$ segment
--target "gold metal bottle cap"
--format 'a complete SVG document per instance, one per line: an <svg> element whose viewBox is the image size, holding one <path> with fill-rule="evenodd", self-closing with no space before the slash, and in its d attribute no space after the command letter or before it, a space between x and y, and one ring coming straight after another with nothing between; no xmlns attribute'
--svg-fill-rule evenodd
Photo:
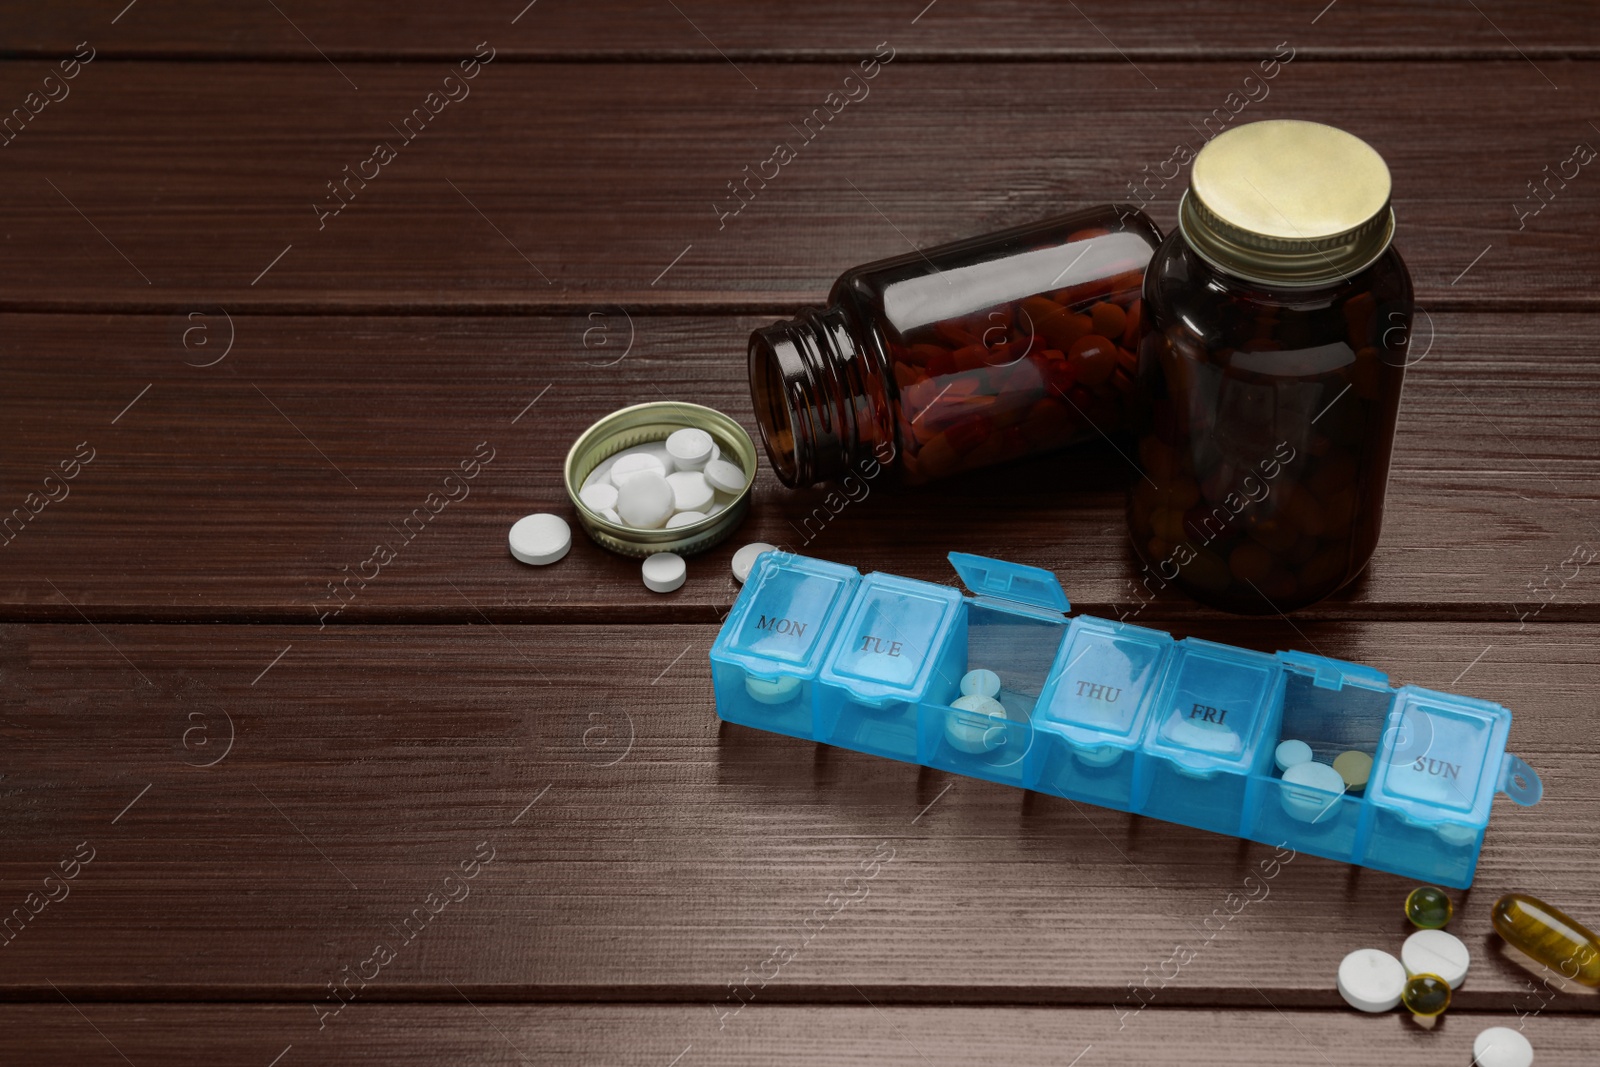
<svg viewBox="0 0 1600 1067"><path fill-rule="evenodd" d="M1394 232L1390 173L1380 154L1360 138L1331 126L1302 120L1268 120L1245 124L1221 133L1202 148L1193 161L1190 187L1180 204L1179 225L1186 241L1198 254L1226 273L1263 284L1279 286L1313 286L1346 279L1374 262L1389 246Z"/></svg>

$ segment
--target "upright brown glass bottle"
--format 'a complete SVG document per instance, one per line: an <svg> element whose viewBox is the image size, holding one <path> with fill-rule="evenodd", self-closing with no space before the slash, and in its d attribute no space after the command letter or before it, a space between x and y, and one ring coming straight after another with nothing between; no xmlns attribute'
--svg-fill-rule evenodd
<svg viewBox="0 0 1600 1067"><path fill-rule="evenodd" d="M1142 277L1161 234L1138 209L1112 205L888 259L847 270L832 287L827 307L805 309L796 318L754 331L749 344L749 371L756 418L773 468L786 485L796 487L888 466L914 484L1125 430L1132 409Z"/></svg>
<svg viewBox="0 0 1600 1067"><path fill-rule="evenodd" d="M1129 491L1128 522L1134 548L1145 562L1140 597L1173 583L1204 603L1245 615L1286 611L1315 602L1349 582L1370 560L1378 540L1413 311L1410 276L1391 242L1394 227L1388 170L1374 149L1348 133L1317 123L1275 120L1243 125L1217 136L1196 156L1179 223L1152 260L1145 281L1139 375L1147 405L1138 421L1140 476Z"/></svg>

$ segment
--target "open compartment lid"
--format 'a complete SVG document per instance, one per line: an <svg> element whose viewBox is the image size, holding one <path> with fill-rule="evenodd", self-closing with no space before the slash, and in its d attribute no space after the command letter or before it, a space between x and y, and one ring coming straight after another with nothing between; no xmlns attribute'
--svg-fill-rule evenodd
<svg viewBox="0 0 1600 1067"><path fill-rule="evenodd" d="M947 557L968 591L977 596L1036 607L1063 614L1070 610L1070 604L1056 576L1046 569L960 552L950 552Z"/></svg>

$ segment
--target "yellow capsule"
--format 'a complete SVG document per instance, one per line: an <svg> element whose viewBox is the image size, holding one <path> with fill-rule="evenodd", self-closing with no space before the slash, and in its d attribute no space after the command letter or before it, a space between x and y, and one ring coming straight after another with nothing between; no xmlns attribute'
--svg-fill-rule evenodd
<svg viewBox="0 0 1600 1067"><path fill-rule="evenodd" d="M1556 908L1532 896L1514 893L1505 895L1494 903L1491 919L1496 930L1508 943L1567 978L1589 987L1600 987L1600 938L1582 925Z"/></svg>

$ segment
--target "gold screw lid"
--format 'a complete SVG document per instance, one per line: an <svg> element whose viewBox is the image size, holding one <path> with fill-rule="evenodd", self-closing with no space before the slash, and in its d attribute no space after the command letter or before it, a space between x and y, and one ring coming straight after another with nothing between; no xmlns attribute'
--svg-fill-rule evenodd
<svg viewBox="0 0 1600 1067"><path fill-rule="evenodd" d="M1180 204L1179 225L1185 239L1196 252L1223 272L1259 283L1278 286L1313 286L1344 280L1373 263L1389 247L1394 231L1390 173L1381 156L1362 139L1332 126L1301 120L1268 120L1241 125L1216 136L1194 157L1189 188Z"/></svg>

